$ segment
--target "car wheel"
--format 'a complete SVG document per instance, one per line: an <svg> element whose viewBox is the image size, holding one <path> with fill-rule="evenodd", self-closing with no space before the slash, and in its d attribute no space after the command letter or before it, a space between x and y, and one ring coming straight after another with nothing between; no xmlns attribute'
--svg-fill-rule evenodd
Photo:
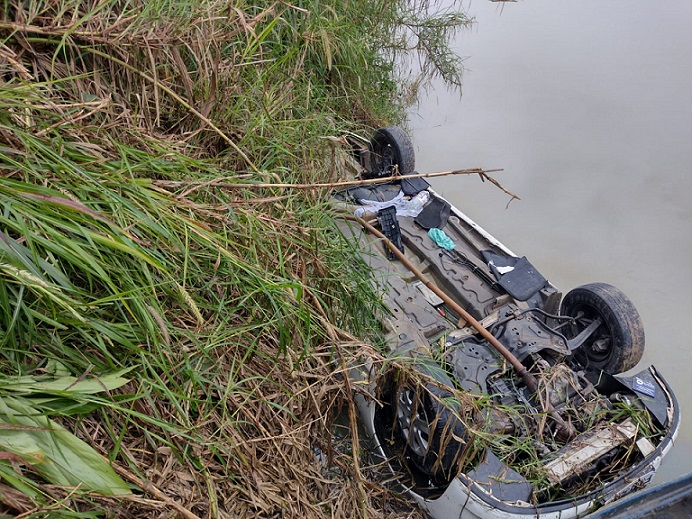
<svg viewBox="0 0 692 519"><path fill-rule="evenodd" d="M448 404L452 394L432 384L417 386L406 384L396 388L392 387L386 396L391 413L390 445L395 445L418 482L423 486L438 487L445 485L458 475L466 444L467 430Z"/></svg>
<svg viewBox="0 0 692 519"><path fill-rule="evenodd" d="M574 359L586 367L600 369L612 374L621 373L634 367L643 356L645 339L643 326L639 315L633 303L616 287L603 283L594 283L575 288L566 295L561 304L561 315L577 318L562 331L568 340L575 337L599 317L604 321L573 354Z"/></svg>
<svg viewBox="0 0 692 519"><path fill-rule="evenodd" d="M377 129L369 144L370 158L370 168L365 178L376 178L394 175L395 166L401 175L407 175L413 173L415 166L415 155L412 142L408 135L402 128L395 126Z"/></svg>

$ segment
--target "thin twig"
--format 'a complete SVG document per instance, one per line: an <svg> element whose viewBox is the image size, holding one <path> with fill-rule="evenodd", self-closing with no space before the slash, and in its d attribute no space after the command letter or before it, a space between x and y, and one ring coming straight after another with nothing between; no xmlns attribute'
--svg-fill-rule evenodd
<svg viewBox="0 0 692 519"><path fill-rule="evenodd" d="M507 204L507 206L515 199L520 200L520 197L512 193L502 186L497 180L490 176L485 174L485 172L478 172L479 175L482 181L485 181L486 179L511 197Z"/></svg>

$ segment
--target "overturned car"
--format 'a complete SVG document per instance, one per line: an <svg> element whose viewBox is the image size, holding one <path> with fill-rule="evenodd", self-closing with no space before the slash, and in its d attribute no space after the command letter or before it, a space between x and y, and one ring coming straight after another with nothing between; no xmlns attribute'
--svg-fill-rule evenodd
<svg viewBox="0 0 692 519"><path fill-rule="evenodd" d="M383 317L390 353L386 365L353 368L350 376L360 382L357 400L370 452L392 471L400 488L408 492L431 517L496 518L524 517L561 518L581 517L648 484L673 442L679 426L679 408L670 387L654 367L635 369L644 352L644 331L634 304L618 289L602 282L571 289L564 297L526 258L517 256L459 210L434 192L425 180L413 176L415 161L411 141L399 127L379 129L367 147L357 150L366 183L337 193L341 206L354 215L342 223L342 232L357 244L383 290L388 315Z"/></svg>

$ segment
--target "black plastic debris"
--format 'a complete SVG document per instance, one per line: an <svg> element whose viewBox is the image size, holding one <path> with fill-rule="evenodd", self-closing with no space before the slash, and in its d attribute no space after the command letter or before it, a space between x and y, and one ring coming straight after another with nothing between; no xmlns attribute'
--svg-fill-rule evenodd
<svg viewBox="0 0 692 519"><path fill-rule="evenodd" d="M451 210L451 206L448 202L431 195L431 199L414 221L423 228L427 230L434 228L441 229L445 226L450 215Z"/></svg>
<svg viewBox="0 0 692 519"><path fill-rule="evenodd" d="M521 301L526 301L545 286L547 281L529 261L526 257L519 258L512 256L507 256L499 255L491 251L482 251L481 253L496 277L500 286L510 295L514 298Z"/></svg>
<svg viewBox="0 0 692 519"><path fill-rule="evenodd" d="M420 192L431 186L424 178L418 177L411 178L403 177L400 183L401 189L405 195L410 196L414 196Z"/></svg>
<svg viewBox="0 0 692 519"><path fill-rule="evenodd" d="M377 217L383 234L403 253L404 251L400 227L396 215L396 208L392 206L380 210L377 214ZM387 254L387 258L391 261L396 259L395 255L385 243L385 250Z"/></svg>

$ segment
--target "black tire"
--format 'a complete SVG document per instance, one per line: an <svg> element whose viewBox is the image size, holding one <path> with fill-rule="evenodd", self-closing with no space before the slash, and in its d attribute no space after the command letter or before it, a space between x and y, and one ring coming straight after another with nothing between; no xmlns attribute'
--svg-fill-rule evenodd
<svg viewBox="0 0 692 519"><path fill-rule="evenodd" d="M369 170L366 174L366 178L377 178L391 176L397 170L400 175L407 175L413 173L415 169L415 154L412 142L408 135L402 128L395 126L377 129L369 144L370 158Z"/></svg>
<svg viewBox="0 0 692 519"><path fill-rule="evenodd" d="M463 424L443 400L453 397L451 393L431 384L417 387L405 383L398 387L390 383L382 398L388 411L385 419L389 424L386 444L395 447L402 457L415 481L423 487L444 487L458 475L466 444L467 432Z"/></svg>
<svg viewBox="0 0 692 519"><path fill-rule="evenodd" d="M644 353L645 340L644 329L639 314L630 299L616 287L603 283L594 283L575 288L566 295L561 304L561 315L579 318L573 323L562 330L567 339L575 337L600 315L604 321L580 347L573 352L573 358L585 367L600 369L611 374L617 374L628 370L637 365Z"/></svg>

